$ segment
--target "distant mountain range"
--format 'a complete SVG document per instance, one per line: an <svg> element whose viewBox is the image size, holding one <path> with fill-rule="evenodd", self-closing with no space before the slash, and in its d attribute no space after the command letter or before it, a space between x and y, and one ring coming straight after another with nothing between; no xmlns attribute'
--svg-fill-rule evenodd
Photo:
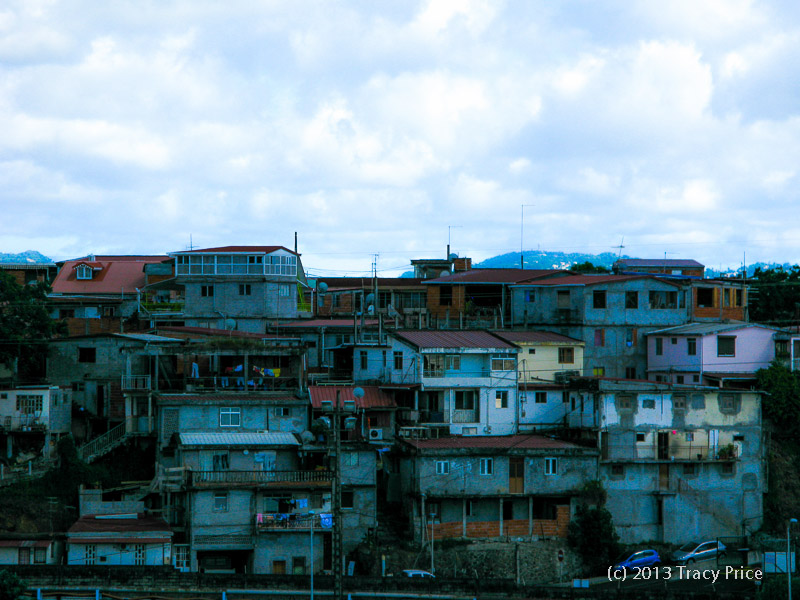
<svg viewBox="0 0 800 600"><path fill-rule="evenodd" d="M15 254L5 253L0 253L0 263L51 263L55 261L34 250L29 250L24 252Z"/></svg>
<svg viewBox="0 0 800 600"><path fill-rule="evenodd" d="M599 254L571 253L543 251L524 251L524 269L568 269L577 264L589 262L595 265L604 267L610 270L614 262L620 258L639 258L608 252ZM520 268L519 252L512 252L489 258L472 266L479 268ZM788 263L767 263L759 262L747 265L747 275L752 276L756 268L771 269L782 267L787 270L791 269L792 265ZM705 272L705 277L732 277L741 276L741 269L718 270L707 266ZM402 277L413 277L413 272L405 272Z"/></svg>

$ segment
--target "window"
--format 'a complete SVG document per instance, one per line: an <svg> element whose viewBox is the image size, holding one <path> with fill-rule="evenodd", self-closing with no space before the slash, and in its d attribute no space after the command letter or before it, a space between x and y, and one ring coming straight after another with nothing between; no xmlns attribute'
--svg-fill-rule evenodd
<svg viewBox="0 0 800 600"><path fill-rule="evenodd" d="M424 355L424 375L427 377L443 377L446 371L455 371L460 370L460 355L445 355L438 354L434 355Z"/></svg>
<svg viewBox="0 0 800 600"><path fill-rule="evenodd" d="M696 338L687 338L687 355L691 356L695 356L697 353L697 342Z"/></svg>
<svg viewBox="0 0 800 600"><path fill-rule="evenodd" d="M685 463L683 466L683 476L692 476L697 474L696 463Z"/></svg>
<svg viewBox="0 0 800 600"><path fill-rule="evenodd" d="M639 304L638 291L626 291L625 296L625 309L639 309Z"/></svg>
<svg viewBox="0 0 800 600"><path fill-rule="evenodd" d="M566 404L569 403L570 399L570 397L569 392L565 391L563 392L562 393L562 403Z"/></svg>
<svg viewBox="0 0 800 600"><path fill-rule="evenodd" d="M686 397L682 395L674 395L673 398L673 410L686 410Z"/></svg>
<svg viewBox="0 0 800 600"><path fill-rule="evenodd" d="M789 358L790 354L789 349L789 344L787 340L777 340L775 343L775 352L776 358Z"/></svg>
<svg viewBox="0 0 800 600"><path fill-rule="evenodd" d="M720 394L719 398L719 402L720 410L727 413L736 412L736 406L735 397L731 394Z"/></svg>
<svg viewBox="0 0 800 600"><path fill-rule="evenodd" d="M452 306L452 287L446 285L442 285L438 286L439 290L439 306Z"/></svg>
<svg viewBox="0 0 800 600"><path fill-rule="evenodd" d="M477 392L474 390L455 390L455 410L475 410L476 406Z"/></svg>
<svg viewBox="0 0 800 600"><path fill-rule="evenodd" d="M735 475L735 462L726 462L721 464L721 475Z"/></svg>
<svg viewBox="0 0 800 600"><path fill-rule="evenodd" d="M598 347L603 347L605 344L605 333L604 329L595 329L594 332L594 345Z"/></svg>
<svg viewBox="0 0 800 600"><path fill-rule="evenodd" d="M251 294L251 284L239 284L239 295L242 296L250 296Z"/></svg>
<svg viewBox="0 0 800 600"><path fill-rule="evenodd" d="M744 434L735 434L733 437L734 442L742 442L746 439L745 438Z"/></svg>
<svg viewBox="0 0 800 600"><path fill-rule="evenodd" d="M493 475L493 458L480 458L480 475Z"/></svg>
<svg viewBox="0 0 800 600"><path fill-rule="evenodd" d="M496 409L503 409L508 408L508 391L496 391L495 406Z"/></svg>
<svg viewBox="0 0 800 600"><path fill-rule="evenodd" d="M574 364L574 348L570 347L559 347L558 352L558 364Z"/></svg>
<svg viewBox="0 0 800 600"><path fill-rule="evenodd" d="M714 295L714 289L706 287L700 287L696 289L696 306L700 308L709 308L713 307L714 303L713 299Z"/></svg>
<svg viewBox="0 0 800 600"><path fill-rule="evenodd" d="M397 370L403 370L403 353L400 351L394 351L393 355L394 369Z"/></svg>
<svg viewBox="0 0 800 600"><path fill-rule="evenodd" d="M43 407L43 395L18 394L16 398L16 410L21 413L27 415L31 415L42 412Z"/></svg>
<svg viewBox="0 0 800 600"><path fill-rule="evenodd" d="M289 297L291 294L291 286L287 284L281 284L279 287L279 296L284 297Z"/></svg>
<svg viewBox="0 0 800 600"><path fill-rule="evenodd" d="M274 415L277 417L289 417L291 413L290 408L288 407L275 407L274 410Z"/></svg>
<svg viewBox="0 0 800 600"><path fill-rule="evenodd" d="M34 548L34 564L45 564L47 557L47 548Z"/></svg>
<svg viewBox="0 0 800 600"><path fill-rule="evenodd" d="M612 465L611 466L611 475L617 477L624 477L624 465L620 464L614 464Z"/></svg>
<svg viewBox="0 0 800 600"><path fill-rule="evenodd" d="M450 465L449 461L436 461L436 475L445 475L449 474L450 470Z"/></svg>
<svg viewBox="0 0 800 600"><path fill-rule="evenodd" d="M606 294L606 290L593 290L593 309L605 309L607 299Z"/></svg>
<svg viewBox="0 0 800 600"><path fill-rule="evenodd" d="M68 318L74 318L75 316L75 310L73 309L65 309L61 308L63 309L59 309L59 318L63 319Z"/></svg>
<svg viewBox="0 0 800 600"><path fill-rule="evenodd" d="M658 357L659 356L663 355L663 338L659 337L658 337L656 338L655 339L655 353Z"/></svg>
<svg viewBox="0 0 800 600"><path fill-rule="evenodd" d="M78 348L78 362L85 363L96 363L96 348Z"/></svg>
<svg viewBox="0 0 800 600"><path fill-rule="evenodd" d="M625 378L628 379L636 379L636 368L634 367L626 367L625 372Z"/></svg>
<svg viewBox="0 0 800 600"><path fill-rule="evenodd" d="M654 409L655 407L655 400L651 398L646 398L642 399L642 407L646 409Z"/></svg>
<svg viewBox="0 0 800 600"><path fill-rule="evenodd" d="M637 337L638 331L634 328L632 329L626 329L625 334L626 347L634 347L637 343Z"/></svg>
<svg viewBox="0 0 800 600"><path fill-rule="evenodd" d="M218 512L226 512L228 509L228 493L215 493L213 499L213 511Z"/></svg>
<svg viewBox="0 0 800 600"><path fill-rule="evenodd" d="M693 375L692 378L694 383L698 383L699 381L699 375Z"/></svg>
<svg viewBox="0 0 800 600"><path fill-rule="evenodd" d="M544 464L544 475L557 475L557 468L558 464L557 462L557 458L551 457L546 457Z"/></svg>
<svg viewBox="0 0 800 600"><path fill-rule="evenodd" d="M491 371L511 371L515 370L515 360L513 355L493 355L491 359Z"/></svg>
<svg viewBox="0 0 800 600"><path fill-rule="evenodd" d="M537 354L536 353L536 349L534 348L529 348L528 350L528 354L531 355Z"/></svg>
<svg viewBox="0 0 800 600"><path fill-rule="evenodd" d="M145 544L134 544L134 565L139 566L145 565Z"/></svg>
<svg viewBox="0 0 800 600"><path fill-rule="evenodd" d="M241 409L238 407L221 407L219 411L219 419L221 427L237 427L241 425Z"/></svg>
<svg viewBox="0 0 800 600"><path fill-rule="evenodd" d="M432 518L435 520L441 518L441 507L440 502L429 502L426 506L427 515L426 513L425 518Z"/></svg>
<svg viewBox="0 0 800 600"><path fill-rule="evenodd" d="M474 512L473 507L473 502L472 500L468 500L467 502L466 500L466 516L470 517L473 516Z"/></svg>
<svg viewBox="0 0 800 600"><path fill-rule="evenodd" d="M694 440L694 432L688 431L689 432L685 432L685 441L689 442L693 442Z"/></svg>
<svg viewBox="0 0 800 600"><path fill-rule="evenodd" d="M692 394L691 399L691 408L696 410L701 409L699 410L705 409L705 396L702 394Z"/></svg>
<svg viewBox="0 0 800 600"><path fill-rule="evenodd" d="M359 456L358 452L347 452L342 454L342 464L345 466L357 466L359 461L358 460Z"/></svg>
<svg viewBox="0 0 800 600"><path fill-rule="evenodd" d="M649 291L649 301L651 309L673 309L678 308L678 295L677 291L654 291Z"/></svg>
<svg viewBox="0 0 800 600"><path fill-rule="evenodd" d="M637 432L636 435L636 442L645 442L646 438L646 434L642 432Z"/></svg>
<svg viewBox="0 0 800 600"><path fill-rule="evenodd" d="M717 336L717 344L718 356L728 356L732 357L735 356L735 346L736 336Z"/></svg>
<svg viewBox="0 0 800 600"><path fill-rule="evenodd" d="M387 364L387 352L388 351L384 350L382 352L382 367L384 367L385 368Z"/></svg>
<svg viewBox="0 0 800 600"><path fill-rule="evenodd" d="M79 280L91 280L92 278L93 272L92 268L86 265L79 265L76 269L76 278Z"/></svg>
<svg viewBox="0 0 800 600"><path fill-rule="evenodd" d="M617 408L620 410L629 410L633 409L633 396L627 395L619 395L616 399Z"/></svg>
<svg viewBox="0 0 800 600"><path fill-rule="evenodd" d="M525 302L530 303L534 303L535 301L535 290L531 289L532 290L525 290Z"/></svg>
<svg viewBox="0 0 800 600"><path fill-rule="evenodd" d="M212 454L212 471L224 471L229 469L229 455L227 451L225 452L220 452Z"/></svg>
<svg viewBox="0 0 800 600"><path fill-rule="evenodd" d="M341 495L341 509L350 509L354 508L354 492L351 490L342 490Z"/></svg>
<svg viewBox="0 0 800 600"><path fill-rule="evenodd" d="M116 314L116 307L110 306L106 306L102 307L102 312L104 317L114 317Z"/></svg>
<svg viewBox="0 0 800 600"><path fill-rule="evenodd" d="M360 352L360 366L361 370L366 370L368 365L368 355L367 351L363 350L361 351Z"/></svg>
<svg viewBox="0 0 800 600"><path fill-rule="evenodd" d="M676 346L678 341L676 337L672 337L671 340L671 344Z"/></svg>
<svg viewBox="0 0 800 600"><path fill-rule="evenodd" d="M86 565L96 565L96 559L97 555L96 550L96 544L85 544L85 551L84 556Z"/></svg>
<svg viewBox="0 0 800 600"><path fill-rule="evenodd" d="M684 376L682 375L677 375L676 378L676 383L679 384L684 384Z"/></svg>
<svg viewBox="0 0 800 600"><path fill-rule="evenodd" d="M201 297L213 297L214 295L214 286L212 285L201 285Z"/></svg>
<svg viewBox="0 0 800 600"><path fill-rule="evenodd" d="M539 391L535 392L535 403L540 404L548 403L547 402L547 392L543 391Z"/></svg>
<svg viewBox="0 0 800 600"><path fill-rule="evenodd" d="M557 291L557 309L570 309L570 291L568 290Z"/></svg>
<svg viewBox="0 0 800 600"><path fill-rule="evenodd" d="M605 368L601 366L597 366L593 368L593 376L597 377L601 377L605 376Z"/></svg>

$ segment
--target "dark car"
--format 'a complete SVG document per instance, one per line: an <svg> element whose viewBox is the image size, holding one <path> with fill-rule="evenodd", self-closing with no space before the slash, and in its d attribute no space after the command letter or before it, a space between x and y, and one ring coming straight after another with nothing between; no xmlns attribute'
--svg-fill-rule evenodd
<svg viewBox="0 0 800 600"><path fill-rule="evenodd" d="M658 552L652 549L645 549L622 555L615 563L614 568L616 570L624 568L645 567L655 566L662 563Z"/></svg>
<svg viewBox="0 0 800 600"><path fill-rule="evenodd" d="M715 541L707 541L701 542L693 541L685 544L672 554L672 560L679 565L683 564L689 565L699 561L718 558L722 558L725 556L726 548L721 542Z"/></svg>

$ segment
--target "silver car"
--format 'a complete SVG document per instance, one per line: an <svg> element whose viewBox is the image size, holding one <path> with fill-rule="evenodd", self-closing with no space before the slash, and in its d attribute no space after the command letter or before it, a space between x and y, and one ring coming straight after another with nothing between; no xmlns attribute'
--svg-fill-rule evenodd
<svg viewBox="0 0 800 600"><path fill-rule="evenodd" d="M726 547L721 542L715 541L707 541L701 542L693 541L685 544L676 551L672 553L671 557L674 562L679 565L690 565L696 562L710 559L721 558L725 556Z"/></svg>

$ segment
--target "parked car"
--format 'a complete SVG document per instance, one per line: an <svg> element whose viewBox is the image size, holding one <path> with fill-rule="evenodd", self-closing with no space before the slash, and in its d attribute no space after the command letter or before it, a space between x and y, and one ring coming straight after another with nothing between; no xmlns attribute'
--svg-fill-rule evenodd
<svg viewBox="0 0 800 600"><path fill-rule="evenodd" d="M679 565L683 564L688 565L704 560L717 558L721 558L725 556L726 548L721 542L715 541L707 541L701 542L693 541L685 544L672 554L672 560Z"/></svg>
<svg viewBox="0 0 800 600"><path fill-rule="evenodd" d="M631 553L623 554L616 562L614 566L615 570L624 568L645 567L654 566L661 563L661 559L657 551L652 549L645 549L636 551Z"/></svg>
<svg viewBox="0 0 800 600"><path fill-rule="evenodd" d="M435 575L434 575L428 571L415 569L408 569L403 571L403 576L413 578L435 578Z"/></svg>

